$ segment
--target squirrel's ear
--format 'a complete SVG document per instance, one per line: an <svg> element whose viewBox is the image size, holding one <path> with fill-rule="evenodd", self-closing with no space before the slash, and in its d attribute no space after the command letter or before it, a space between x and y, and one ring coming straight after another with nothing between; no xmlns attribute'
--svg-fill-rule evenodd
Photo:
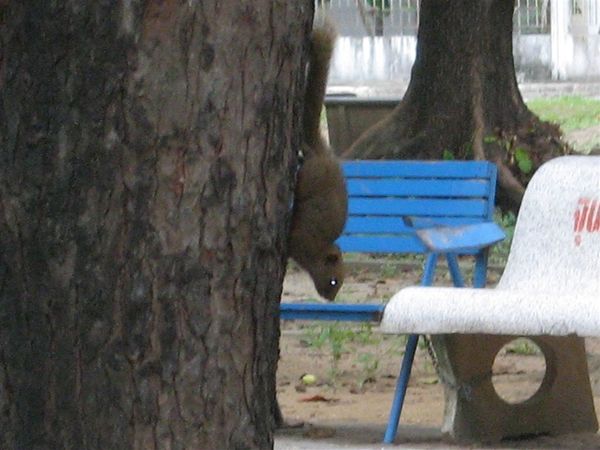
<svg viewBox="0 0 600 450"><path fill-rule="evenodd" d="M325 259L326 263L330 264L334 264L338 262L340 258L340 255L337 253L328 253Z"/></svg>

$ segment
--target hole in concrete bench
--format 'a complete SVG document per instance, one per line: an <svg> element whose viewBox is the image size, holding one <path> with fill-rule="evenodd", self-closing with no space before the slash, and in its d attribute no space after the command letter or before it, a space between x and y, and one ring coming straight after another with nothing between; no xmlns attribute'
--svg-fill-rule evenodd
<svg viewBox="0 0 600 450"><path fill-rule="evenodd" d="M495 391L501 399L510 404L519 404L533 397L540 388L546 372L546 362L544 354L537 344L528 338L518 338L504 345L496 355L492 369L492 381Z"/></svg>

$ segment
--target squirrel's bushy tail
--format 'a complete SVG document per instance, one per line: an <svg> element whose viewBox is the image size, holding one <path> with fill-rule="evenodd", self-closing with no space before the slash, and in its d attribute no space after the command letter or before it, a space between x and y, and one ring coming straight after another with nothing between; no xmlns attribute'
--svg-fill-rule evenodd
<svg viewBox="0 0 600 450"><path fill-rule="evenodd" d="M306 88L304 114L303 118L305 142L307 146L314 151L319 151L323 148L320 127L320 117L323 105L329 69L329 65L335 44L336 33L331 23L327 22L317 28L313 29L311 37L311 45Z"/></svg>

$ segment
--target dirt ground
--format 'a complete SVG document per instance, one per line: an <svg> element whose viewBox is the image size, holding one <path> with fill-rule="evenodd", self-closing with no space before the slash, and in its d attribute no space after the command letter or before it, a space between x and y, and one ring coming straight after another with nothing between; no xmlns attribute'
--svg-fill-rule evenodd
<svg viewBox="0 0 600 450"><path fill-rule="evenodd" d="M286 421L292 424L303 424L296 432L308 438L327 438L345 432L355 424L375 430L371 436L361 436L364 441L380 442L388 415L406 337L381 335L376 327L320 322L301 322L283 321L282 326L281 351L278 373L278 399ZM426 345L421 341L416 355L396 443L407 442L432 448L450 448L439 431L442 425L444 405L443 387L438 378ZM386 262L363 260L349 264L351 272L338 296L338 302L384 302L403 286L418 284L420 272L418 265L391 260ZM494 385L500 396L513 403L525 400L535 393L543 378L545 369L544 357L527 341L520 340L512 343L499 354L494 365ZM502 448L561 448L600 449L600 434L546 437L505 443ZM292 266L288 270L284 286L284 301L318 297L308 276ZM600 339L588 339L586 344L596 411L600 411ZM490 270L490 285L496 284L501 270ZM314 375L314 383L304 383L301 379L304 374ZM437 284L450 284L446 274L437 279ZM423 428L423 433L415 432Z"/></svg>

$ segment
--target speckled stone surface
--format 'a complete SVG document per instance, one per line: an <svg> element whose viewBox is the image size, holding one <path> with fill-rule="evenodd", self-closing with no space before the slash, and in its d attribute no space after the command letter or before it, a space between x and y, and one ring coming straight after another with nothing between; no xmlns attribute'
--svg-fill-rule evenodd
<svg viewBox="0 0 600 450"><path fill-rule="evenodd" d="M576 334L582 336L600 335L600 156L569 156L554 159L540 168L528 186L518 218L512 245L505 271L495 289L466 289L423 287L412 287L401 290L387 304L381 330L392 333L485 333L543 335L561 335Z"/></svg>
<svg viewBox="0 0 600 450"><path fill-rule="evenodd" d="M600 336L600 157L571 156L554 159L540 168L528 186L518 219L507 266L496 289L474 289L409 287L398 292L386 306L381 329L389 333L431 334L441 377L444 381L446 404L443 431L458 441L492 441L531 434L560 434L588 431L595 432L598 428L589 379L583 339L577 336ZM541 348L546 360L546 372L539 390L528 400L517 405L504 402L495 392L491 378L494 359L500 348L517 336L528 336Z"/></svg>

